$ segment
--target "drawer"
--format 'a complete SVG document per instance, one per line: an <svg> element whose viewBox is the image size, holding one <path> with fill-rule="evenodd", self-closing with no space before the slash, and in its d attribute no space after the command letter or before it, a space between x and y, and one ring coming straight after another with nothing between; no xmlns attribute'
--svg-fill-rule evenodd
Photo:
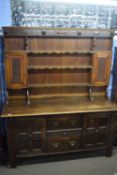
<svg viewBox="0 0 117 175"><path fill-rule="evenodd" d="M82 119L83 121L82 117L78 116L71 116L67 117L69 116L66 117L62 116L58 117L54 116L56 117L52 117L48 118L47 123L47 130L57 130L75 128L82 128Z"/></svg>
<svg viewBox="0 0 117 175"><path fill-rule="evenodd" d="M47 133L47 150L51 152L52 151L68 151L66 150L70 151L68 150L80 149L82 144L81 133L81 131L73 131L71 132L65 131L61 132L59 132Z"/></svg>

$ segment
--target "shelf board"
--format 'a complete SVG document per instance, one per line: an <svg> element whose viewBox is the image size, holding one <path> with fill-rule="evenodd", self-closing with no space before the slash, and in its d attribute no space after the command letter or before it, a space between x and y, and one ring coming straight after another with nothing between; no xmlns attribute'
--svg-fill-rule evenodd
<svg viewBox="0 0 117 175"><path fill-rule="evenodd" d="M38 88L51 87L88 87L93 86L89 83L60 83L62 84L58 83L60 84L30 84L29 83L28 88Z"/></svg>
<svg viewBox="0 0 117 175"><path fill-rule="evenodd" d="M58 69L92 69L92 66L88 65L84 66L86 65L82 66L56 66L58 65L52 66L39 66L33 65L35 66L30 65L32 66L28 66L28 70L42 70L49 69L47 70Z"/></svg>
<svg viewBox="0 0 117 175"><path fill-rule="evenodd" d="M41 51L27 51L25 52L29 55L33 55L31 54L35 55L39 55L42 54L40 55L44 54L45 56L45 54L50 55L54 54L55 55L60 55L63 54L61 55L66 54L70 55L77 54L92 54L95 52L90 50L90 51L83 50L81 51L76 50L74 51L57 51L59 50L55 51L57 50L53 51L39 50Z"/></svg>

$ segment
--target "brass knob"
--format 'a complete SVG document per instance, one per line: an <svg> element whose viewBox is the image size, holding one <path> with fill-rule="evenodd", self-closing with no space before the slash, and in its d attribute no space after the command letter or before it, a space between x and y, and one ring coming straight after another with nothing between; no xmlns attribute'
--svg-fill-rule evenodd
<svg viewBox="0 0 117 175"><path fill-rule="evenodd" d="M70 141L69 143L71 147L74 147L76 143L76 141Z"/></svg>
<svg viewBox="0 0 117 175"><path fill-rule="evenodd" d="M60 144L61 143L54 143L53 146L54 148L58 148Z"/></svg>

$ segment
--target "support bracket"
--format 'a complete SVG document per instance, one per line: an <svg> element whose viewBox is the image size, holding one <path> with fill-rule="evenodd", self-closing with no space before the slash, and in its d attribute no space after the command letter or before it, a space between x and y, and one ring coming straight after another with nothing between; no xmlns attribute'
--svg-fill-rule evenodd
<svg viewBox="0 0 117 175"><path fill-rule="evenodd" d="M93 88L89 87L89 97L90 101L94 101L94 98L92 94L92 89Z"/></svg>
<svg viewBox="0 0 117 175"><path fill-rule="evenodd" d="M31 103L29 95L30 95L29 92L28 88L27 90L26 88L26 99L27 105L30 105Z"/></svg>

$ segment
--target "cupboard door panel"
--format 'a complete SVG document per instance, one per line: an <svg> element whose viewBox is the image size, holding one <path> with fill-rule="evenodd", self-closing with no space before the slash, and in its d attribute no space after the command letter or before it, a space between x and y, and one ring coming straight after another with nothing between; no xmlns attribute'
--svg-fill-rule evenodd
<svg viewBox="0 0 117 175"><path fill-rule="evenodd" d="M26 88L27 86L27 58L25 53L23 52L9 52L11 53L7 53L6 56L5 65L6 63L6 72L7 88L10 89L19 89Z"/></svg>
<svg viewBox="0 0 117 175"><path fill-rule="evenodd" d="M84 119L85 131L84 144L85 148L97 147L101 146L105 146L107 141L108 132L109 122L109 115L104 114L100 114L96 115L95 113L95 117L93 116L89 116L87 115Z"/></svg>
<svg viewBox="0 0 117 175"><path fill-rule="evenodd" d="M16 152L18 155L27 154L33 154L42 152L43 146L43 136L44 120L42 119L38 119L28 118L28 120L24 118L20 118L15 121L15 132L16 148Z"/></svg>
<svg viewBox="0 0 117 175"><path fill-rule="evenodd" d="M96 125L96 118L94 118L87 116L89 117L85 117L84 120L84 125L85 131L84 129L85 134L84 141L84 147L87 148L95 147L96 145L96 135L95 131Z"/></svg>
<svg viewBox="0 0 117 175"><path fill-rule="evenodd" d="M93 64L92 79L92 83L95 85L108 85L109 76L110 72L111 58L111 52L107 53L109 52L98 52L94 54L93 57Z"/></svg>

